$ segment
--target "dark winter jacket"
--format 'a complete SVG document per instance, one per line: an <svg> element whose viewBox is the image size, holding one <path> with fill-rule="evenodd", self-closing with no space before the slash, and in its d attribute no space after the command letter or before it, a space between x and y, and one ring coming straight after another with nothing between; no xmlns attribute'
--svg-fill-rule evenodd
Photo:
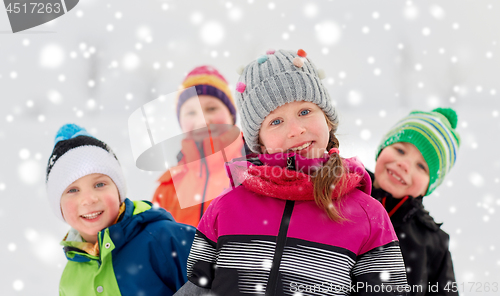
<svg viewBox="0 0 500 296"><path fill-rule="evenodd" d="M451 257L448 247L449 243L449 235L440 228L441 224L436 224L433 219L425 209L422 203L423 196L414 198L410 197L396 209L390 218L398 237L406 268L408 283L411 288L410 295L458 295L453 286L455 279ZM372 196L385 205L387 212L391 212L402 199L395 199L387 192L382 189L372 188ZM369 172L373 184L374 178L374 174Z"/></svg>
<svg viewBox="0 0 500 296"><path fill-rule="evenodd" d="M322 164L328 159L308 159L297 156L293 158L273 155L258 155L257 159L234 161L228 165L228 172L235 188L227 191L213 201L200 222L188 261L188 282L176 295L202 295L207 292L225 296L244 295L398 295L405 294L395 292L398 287L402 291L406 285L404 266L397 240L387 214L378 202L369 196L371 185L370 178L362 166L353 159L344 161L350 172L336 188L332 194L337 197L337 188L343 188L342 212L347 220L335 223L315 204L310 176L304 173L313 165ZM382 292L382 286L391 288L392 293ZM302 172L288 169L299 168ZM372 285L371 291L365 288Z"/></svg>
<svg viewBox="0 0 500 296"><path fill-rule="evenodd" d="M125 210L121 215L117 223L99 232L98 239L99 254L94 256L78 248L79 233L72 229L62 244L68 261L60 281L60 295L77 295L81 296L98 295L118 296L123 295L172 295L187 281L186 274L186 263L195 232L193 227L175 222L170 214L162 209L154 209L149 202L125 199Z"/></svg>

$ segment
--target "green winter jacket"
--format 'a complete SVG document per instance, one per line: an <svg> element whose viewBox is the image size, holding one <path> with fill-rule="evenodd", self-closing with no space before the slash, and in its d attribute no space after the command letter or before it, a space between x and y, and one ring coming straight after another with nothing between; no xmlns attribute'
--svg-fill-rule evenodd
<svg viewBox="0 0 500 296"><path fill-rule="evenodd" d="M152 208L151 203L143 201L133 201L125 199L125 210L121 215L117 223L99 232L98 236L99 256L93 256L75 247L81 239L78 233L73 228L68 234L67 239L62 242L68 262L64 270L60 283L59 295L67 296L79 295L84 296L97 295L101 296L138 295L172 295L187 281L186 274L186 263L195 232L195 228L187 225L176 223L170 214L164 210Z"/></svg>

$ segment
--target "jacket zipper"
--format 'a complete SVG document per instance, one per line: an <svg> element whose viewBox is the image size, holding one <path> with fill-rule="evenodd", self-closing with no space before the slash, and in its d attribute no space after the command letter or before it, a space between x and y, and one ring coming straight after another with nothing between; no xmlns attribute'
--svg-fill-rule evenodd
<svg viewBox="0 0 500 296"><path fill-rule="evenodd" d="M199 217L200 221L202 217L204 212L204 205L206 192L208 183L209 175L208 165L207 164L203 147L203 143L202 141L200 146L197 145L200 155L200 178L202 175L201 169L203 164L205 165L205 169L206 175L203 193L200 208L200 219Z"/></svg>
<svg viewBox="0 0 500 296"><path fill-rule="evenodd" d="M271 270L270 272L268 281L266 287L267 287L265 296L272 296L276 294L277 286L278 285L279 269L282 258L286 240L291 217L293 210L295 201L287 200L285 206L285 208L283 213L278 235L276 241L276 247Z"/></svg>
<svg viewBox="0 0 500 296"><path fill-rule="evenodd" d="M200 221L204 213L204 205L206 193L209 177L210 172L209 174L208 166L206 162L206 159L204 159L205 169L206 173L206 177L205 182L203 194L201 203L200 216Z"/></svg>
<svg viewBox="0 0 500 296"><path fill-rule="evenodd" d="M100 231L98 234L98 239L99 253L98 266L100 269L102 262L102 242L104 235L104 231Z"/></svg>

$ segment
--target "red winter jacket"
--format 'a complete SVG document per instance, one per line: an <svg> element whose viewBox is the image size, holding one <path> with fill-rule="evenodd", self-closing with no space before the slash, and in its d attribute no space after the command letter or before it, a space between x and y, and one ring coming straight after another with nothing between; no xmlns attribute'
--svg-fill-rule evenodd
<svg viewBox="0 0 500 296"><path fill-rule="evenodd" d="M206 138L201 145L202 149L199 149L193 140L186 139L182 141L182 158L177 166L170 169L162 175L159 179L160 184L156 190L153 197L152 202L165 209L172 214L176 222L191 225L196 227L211 201L223 192L224 189L229 187L230 182L226 174L224 163L228 160L242 156L244 143L243 144L242 136L238 128L235 127L227 132L216 138Z"/></svg>

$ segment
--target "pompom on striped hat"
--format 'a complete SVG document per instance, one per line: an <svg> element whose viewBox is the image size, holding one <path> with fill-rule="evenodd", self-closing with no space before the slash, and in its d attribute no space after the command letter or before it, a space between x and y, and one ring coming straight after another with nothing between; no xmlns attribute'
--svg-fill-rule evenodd
<svg viewBox="0 0 500 296"><path fill-rule="evenodd" d="M456 112L450 108L437 108L430 112L414 111L399 121L383 138L376 152L376 160L384 148L398 142L407 142L416 146L424 158L429 168L429 174L430 180L426 195L430 195L443 181L446 175L455 164L460 143L460 135L456 132L457 120L458 120Z"/></svg>
<svg viewBox="0 0 500 296"><path fill-rule="evenodd" d="M236 123L236 111L234 99L229 88L228 83L224 77L212 66L205 65L194 68L191 72L188 73L180 87L180 93L177 102L176 110L178 119L180 122L180 110L183 104L189 99L197 95L210 95L222 101L229 110L234 119L233 123ZM195 87L196 94L192 91L191 87Z"/></svg>
<svg viewBox="0 0 500 296"><path fill-rule="evenodd" d="M60 200L64 191L70 184L84 176L96 173L109 176L113 180L118 190L122 203L126 197L126 184L122 169L116 156L107 144L93 137L83 128L74 124L65 124L58 131L55 138L55 146L47 164L46 177L46 185L48 197L50 205L56 216L64 221L60 207Z"/></svg>

